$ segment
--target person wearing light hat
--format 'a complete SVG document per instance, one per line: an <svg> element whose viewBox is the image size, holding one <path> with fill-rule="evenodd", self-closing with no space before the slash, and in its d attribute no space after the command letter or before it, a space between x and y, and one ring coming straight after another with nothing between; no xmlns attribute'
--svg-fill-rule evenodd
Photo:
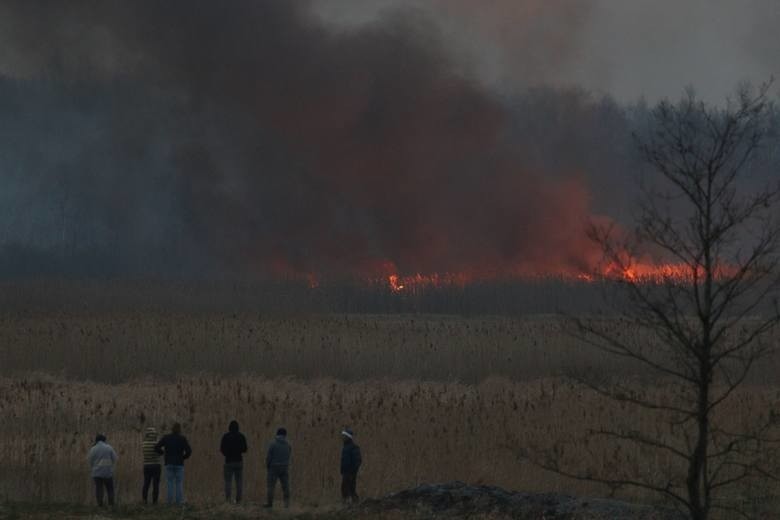
<svg viewBox="0 0 780 520"><path fill-rule="evenodd" d="M340 470L342 477L341 493L344 504L355 503L359 500L356 492L357 474L362 462L361 452L359 447L354 441L354 432L349 428L345 428L341 433L343 444L341 458Z"/></svg>
<svg viewBox="0 0 780 520"><path fill-rule="evenodd" d="M114 485L113 478L115 465L117 461L117 455L113 448L106 441L106 436L102 434L98 434L95 439L95 443L88 453L87 459L91 470L91 474L95 485L96 499L98 506L103 507L104 489L108 496L108 502L109 506L114 506Z"/></svg>

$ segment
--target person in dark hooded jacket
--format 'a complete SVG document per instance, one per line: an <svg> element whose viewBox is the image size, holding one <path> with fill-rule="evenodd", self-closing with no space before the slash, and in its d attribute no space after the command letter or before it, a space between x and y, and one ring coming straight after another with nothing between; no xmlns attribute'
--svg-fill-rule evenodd
<svg viewBox="0 0 780 520"><path fill-rule="evenodd" d="M350 502L354 503L358 501L358 496L356 492L357 475L362 462L361 452L359 446L354 443L354 433L350 428L345 428L341 433L343 440L343 445L341 455L340 472L342 476L342 483L341 487L342 499L345 504Z"/></svg>
<svg viewBox="0 0 780 520"><path fill-rule="evenodd" d="M222 436L220 447L220 451L225 458L224 469L224 485L226 501L230 501L232 480L235 478L236 486L236 503L240 503L242 496L243 455L247 450L247 444L245 436L239 430L239 423L234 420L230 422L227 433Z"/></svg>
<svg viewBox="0 0 780 520"><path fill-rule="evenodd" d="M158 454L164 455L164 463L166 472L167 494L167 503L183 504L184 500L183 491L184 467L184 461L191 456L192 450L186 438L181 433L181 425L175 422L172 427L171 432L158 441L154 448Z"/></svg>

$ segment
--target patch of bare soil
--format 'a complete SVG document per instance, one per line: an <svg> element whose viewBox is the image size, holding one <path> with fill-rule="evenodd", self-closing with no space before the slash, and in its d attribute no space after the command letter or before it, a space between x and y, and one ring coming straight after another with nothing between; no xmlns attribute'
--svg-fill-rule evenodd
<svg viewBox="0 0 780 520"><path fill-rule="evenodd" d="M398 513L404 517L414 516L421 518L441 517L458 518L501 518L545 520L680 520L685 517L675 511L607 499L586 499L553 493L537 494L514 492L491 486L474 486L459 482L423 485L389 495L383 498L366 500L358 507L362 514L387 514Z"/></svg>

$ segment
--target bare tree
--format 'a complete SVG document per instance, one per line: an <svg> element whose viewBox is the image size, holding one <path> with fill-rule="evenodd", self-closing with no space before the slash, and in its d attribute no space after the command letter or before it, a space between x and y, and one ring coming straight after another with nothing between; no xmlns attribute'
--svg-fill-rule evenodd
<svg viewBox="0 0 780 520"><path fill-rule="evenodd" d="M590 236L602 247L606 267L625 295L615 318L572 318L576 337L605 352L636 363L664 386L666 392L638 392L627 384L588 375L577 379L598 394L656 415L665 427L646 432L612 426L588 432L614 443L628 443L641 452L659 452L669 461L669 470L662 474L577 474L567 471L558 456L546 457L543 466L574 478L605 483L615 488L633 486L661 493L695 520L706 520L719 511L728 511L728 517L749 515L744 507L727 496L752 479L774 479L771 451L778 439L772 438L779 417L768 409L759 423L727 429L719 410L746 380L753 366L776 348L769 335L780 320L776 297L780 235L777 186L761 186L749 176L751 165L767 136L768 118L772 111L767 84L759 89L743 88L723 107L706 106L691 90L677 103L663 101L652 112L652 131L636 139L653 176L643 180L635 232L629 240L611 228L593 227ZM644 277L636 261L642 254L664 259L671 267L652 277ZM622 324L642 331L642 335L628 334Z"/></svg>

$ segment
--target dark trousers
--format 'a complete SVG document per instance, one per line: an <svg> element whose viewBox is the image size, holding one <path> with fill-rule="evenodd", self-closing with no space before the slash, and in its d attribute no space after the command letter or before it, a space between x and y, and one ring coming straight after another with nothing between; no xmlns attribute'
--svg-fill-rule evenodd
<svg viewBox="0 0 780 520"><path fill-rule="evenodd" d="M273 505L274 491L277 480L280 481L283 493L284 503L286 507L289 506L290 497L289 478L289 473L288 466L271 466L268 468L267 487L267 505Z"/></svg>
<svg viewBox="0 0 780 520"><path fill-rule="evenodd" d="M161 473L161 464L150 464L144 466L143 470L144 480L142 491L142 496L144 504L148 502L148 493L150 485L152 486L152 501L155 505L158 501Z"/></svg>
<svg viewBox="0 0 780 520"><path fill-rule="evenodd" d="M357 473L350 473L348 474L342 474L342 479L341 490L342 498L345 503L350 500L357 503L358 497L356 491L357 477Z"/></svg>
<svg viewBox="0 0 780 520"><path fill-rule="evenodd" d="M242 476L243 472L243 466L242 462L235 462L231 463L225 463L223 468L224 478L224 487L226 500L230 500L232 483L233 479L235 479L236 487L236 503L240 502L242 497L242 488L243 480Z"/></svg>
<svg viewBox="0 0 780 520"><path fill-rule="evenodd" d="M108 504L113 507L114 503L114 487L112 478L106 478L94 477L95 489L97 503L101 508L104 504L103 500L104 496L104 489L108 496Z"/></svg>

